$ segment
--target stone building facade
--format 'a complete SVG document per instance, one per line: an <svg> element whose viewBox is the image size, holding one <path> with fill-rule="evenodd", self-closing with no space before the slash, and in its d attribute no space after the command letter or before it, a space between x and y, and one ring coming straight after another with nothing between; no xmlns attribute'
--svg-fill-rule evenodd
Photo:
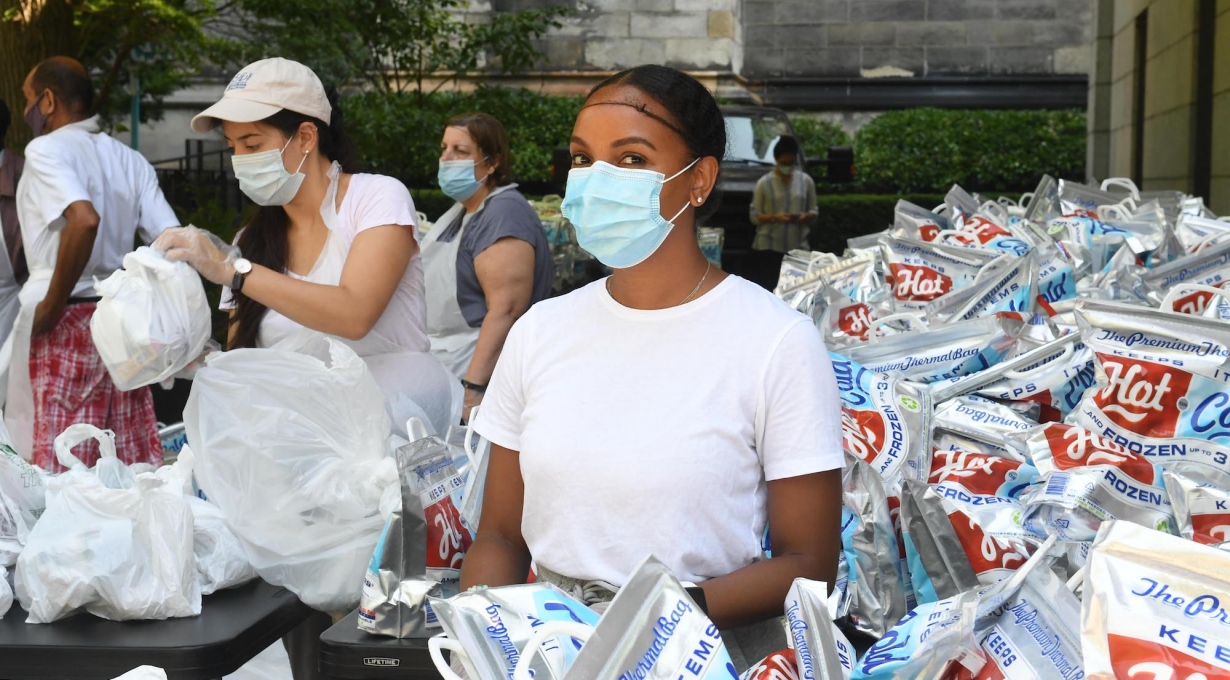
<svg viewBox="0 0 1230 680"><path fill-rule="evenodd" d="M1096 22L1096 60L1089 92L1089 175L1094 178L1130 176L1144 189L1177 189L1205 197L1218 214L1230 214L1230 0L1098 0Z"/></svg>
<svg viewBox="0 0 1230 680"><path fill-rule="evenodd" d="M742 89L767 102L806 108L870 110L924 104L967 106L1082 106L1092 59L1093 0L577 0L578 13L545 40L546 75L612 71L644 63L663 63L691 71L711 73L720 78L728 95ZM553 4L560 0L486 0L473 2L470 13L477 20L490 13Z"/></svg>
<svg viewBox="0 0 1230 680"><path fill-rule="evenodd" d="M512 76L490 75L492 80L554 94L580 94L614 71L646 63L663 63L691 72L726 101L775 105L792 111L813 110L838 120L851 132L877 111L915 106L1032 108L1085 106L1093 57L1093 9L1097 0L471 0L465 20L482 22L496 13L571 2L577 12L540 43L546 58L537 72ZM183 154L183 131L192 114L216 100L224 83L202 82L167 99L165 121L142 127L142 151L152 158L171 158Z"/></svg>

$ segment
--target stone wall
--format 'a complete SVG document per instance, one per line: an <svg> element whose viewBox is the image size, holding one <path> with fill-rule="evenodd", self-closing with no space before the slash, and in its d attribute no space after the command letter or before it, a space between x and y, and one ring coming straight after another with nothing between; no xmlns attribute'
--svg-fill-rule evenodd
<svg viewBox="0 0 1230 680"><path fill-rule="evenodd" d="M1087 73L1091 64L1090 50L1092 7L1091 0L819 0L785 1L746 0L744 4L744 75L756 77L789 76L958 75L1038 75Z"/></svg>
<svg viewBox="0 0 1230 680"><path fill-rule="evenodd" d="M1092 63L1090 46L1093 0L578 0L578 14L545 41L550 70L612 70L649 62L664 63L691 70L728 72L754 79L797 76L814 77L876 75L1021 75L1086 74ZM551 4L551 0L490 0L475 4L472 10L507 10Z"/></svg>
<svg viewBox="0 0 1230 680"><path fill-rule="evenodd" d="M616 70L647 63L661 63L693 71L739 72L742 66L738 14L740 0L575 0L577 15L564 20L564 28L552 32L544 44L547 58L544 70ZM484 3L472 3L471 12L480 12L488 6L496 12L559 4L559 0L489 0Z"/></svg>

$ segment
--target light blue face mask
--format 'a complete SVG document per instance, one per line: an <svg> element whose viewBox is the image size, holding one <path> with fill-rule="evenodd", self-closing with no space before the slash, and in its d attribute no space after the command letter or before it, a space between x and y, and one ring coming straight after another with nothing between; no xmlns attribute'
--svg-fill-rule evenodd
<svg viewBox="0 0 1230 680"><path fill-rule="evenodd" d="M698 162L699 158L669 178L656 171L622 168L600 161L586 168L576 168L569 171L565 198L561 206L562 215L574 226L579 245L604 264L613 268L627 268L642 263L659 248L673 227L673 223L692 203L685 203L669 221L660 212L660 194L662 186L685 172Z"/></svg>
<svg viewBox="0 0 1230 680"><path fill-rule="evenodd" d="M487 178L477 179L475 175L475 161L471 159L461 159L459 160L443 160L439 162L438 181L441 190L448 196L457 201L464 201L471 197L482 185Z"/></svg>

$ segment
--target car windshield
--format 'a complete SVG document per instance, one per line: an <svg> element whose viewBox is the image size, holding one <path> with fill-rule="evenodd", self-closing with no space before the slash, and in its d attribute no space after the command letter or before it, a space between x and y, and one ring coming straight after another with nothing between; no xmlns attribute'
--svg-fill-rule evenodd
<svg viewBox="0 0 1230 680"><path fill-rule="evenodd" d="M744 161L772 165L774 161L772 154L773 146L779 138L790 133L788 122L784 116L771 114L726 114L725 119L727 131L727 147L726 160Z"/></svg>

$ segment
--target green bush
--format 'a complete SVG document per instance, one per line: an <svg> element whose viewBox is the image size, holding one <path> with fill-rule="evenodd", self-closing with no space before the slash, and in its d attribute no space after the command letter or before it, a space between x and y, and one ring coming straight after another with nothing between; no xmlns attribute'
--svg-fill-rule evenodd
<svg viewBox="0 0 1230 680"><path fill-rule="evenodd" d="M501 121L509 135L515 178L523 182L549 181L551 157L554 148L568 144L574 120L582 102L581 98L545 96L523 89L481 87L472 93L443 92L422 99L412 93L391 94L372 92L348 96L342 102L347 130L358 150L361 162L371 171L396 177L413 189L435 187L441 138L447 120L457 114L473 111L486 112Z"/></svg>
<svg viewBox="0 0 1230 680"><path fill-rule="evenodd" d="M837 123L798 112L791 119L807 158L826 158L828 146L854 144L856 175L854 183L830 186L823 182L824 168L816 168L821 192L851 193L945 192L954 183L973 191L1024 191L1032 189L1043 174L1076 179L1083 177L1085 156L1085 117L1082 111L973 111L928 108L888 112L865 124L853 141ZM439 141L446 121L455 114L482 110L502 121L510 137L514 174L519 182L548 182L553 149L566 144L583 99L542 95L528 90L485 86L468 93L445 92L421 99L413 93L390 94L375 92L352 95L343 100L347 127L359 151L360 159L370 171L395 176L414 189L435 188Z"/></svg>
<svg viewBox="0 0 1230 680"><path fill-rule="evenodd" d="M1033 189L1043 174L1080 180L1084 175L1086 132L1085 114L1078 110L1036 111L947 110L924 108L884 113L866 124L855 136L856 178L863 191L944 192L955 183L971 191L1027 191Z"/></svg>
<svg viewBox="0 0 1230 680"><path fill-rule="evenodd" d="M853 143L850 136L838 123L801 112L790 114L791 123L806 158L811 159L827 159L829 146L849 146Z"/></svg>

